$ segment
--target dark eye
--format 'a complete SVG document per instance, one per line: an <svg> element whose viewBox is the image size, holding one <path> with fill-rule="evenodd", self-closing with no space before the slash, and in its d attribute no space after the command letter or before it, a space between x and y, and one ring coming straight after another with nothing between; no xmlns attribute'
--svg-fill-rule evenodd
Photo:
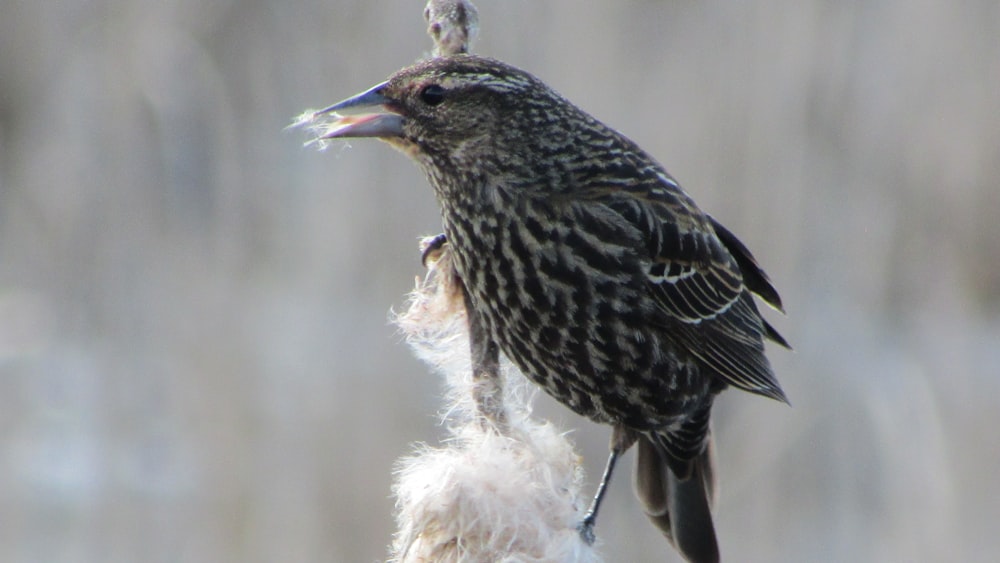
<svg viewBox="0 0 1000 563"><path fill-rule="evenodd" d="M419 96L424 103L430 106L436 106L443 102L445 97L445 89L437 84L432 84L427 86L426 86L420 91Z"/></svg>

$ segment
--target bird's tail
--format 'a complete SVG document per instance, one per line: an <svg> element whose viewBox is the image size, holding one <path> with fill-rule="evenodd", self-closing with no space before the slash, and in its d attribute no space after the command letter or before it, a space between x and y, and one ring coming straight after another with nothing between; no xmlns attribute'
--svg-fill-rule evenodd
<svg viewBox="0 0 1000 563"><path fill-rule="evenodd" d="M664 445L669 438L660 434L642 435L638 438L634 481L636 494L649 518L688 561L699 563L719 561L719 552L712 517L715 487L714 472L714 452L710 431L704 435L703 449L692 458L684 460L674 456Z"/></svg>

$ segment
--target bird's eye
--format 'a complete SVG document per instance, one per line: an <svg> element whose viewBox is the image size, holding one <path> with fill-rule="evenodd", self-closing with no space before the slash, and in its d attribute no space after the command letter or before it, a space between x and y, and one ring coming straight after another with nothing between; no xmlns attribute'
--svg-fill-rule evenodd
<svg viewBox="0 0 1000 563"><path fill-rule="evenodd" d="M445 89L437 84L430 84L422 89L419 94L420 99L426 104L430 106L436 106L443 102L445 97Z"/></svg>

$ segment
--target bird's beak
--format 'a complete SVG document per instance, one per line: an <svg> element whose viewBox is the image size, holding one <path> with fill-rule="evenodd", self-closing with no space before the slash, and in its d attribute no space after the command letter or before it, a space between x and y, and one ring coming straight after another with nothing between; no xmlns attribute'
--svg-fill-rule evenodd
<svg viewBox="0 0 1000 563"><path fill-rule="evenodd" d="M381 83L362 93L346 99L314 113L314 118L327 114L334 114L335 119L329 123L329 127L319 139L349 138L354 137L397 137L402 136L404 119L401 115L391 112L391 100L382 94L387 83ZM388 113L376 113L340 116L337 112L343 110L357 108L367 108L381 105Z"/></svg>

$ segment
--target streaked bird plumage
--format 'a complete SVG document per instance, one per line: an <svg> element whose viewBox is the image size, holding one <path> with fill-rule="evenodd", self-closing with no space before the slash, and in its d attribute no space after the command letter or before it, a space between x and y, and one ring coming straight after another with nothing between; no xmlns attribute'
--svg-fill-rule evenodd
<svg viewBox="0 0 1000 563"><path fill-rule="evenodd" d="M783 338L760 315L752 293L780 311L779 295L751 253L731 232L702 211L660 164L629 139L585 113L530 74L489 58L461 55L430 60L399 71L386 82L324 111L328 113L356 107L381 106L383 113L338 118L324 137L379 137L411 156L425 172L440 203L449 252L468 292L469 309L481 318L490 337L525 375L574 412L616 428L612 459L638 439L636 489L649 516L686 557L699 562L719 559L711 513L713 478L710 415L714 396L729 386L786 402L763 349L765 338L787 346Z"/></svg>

